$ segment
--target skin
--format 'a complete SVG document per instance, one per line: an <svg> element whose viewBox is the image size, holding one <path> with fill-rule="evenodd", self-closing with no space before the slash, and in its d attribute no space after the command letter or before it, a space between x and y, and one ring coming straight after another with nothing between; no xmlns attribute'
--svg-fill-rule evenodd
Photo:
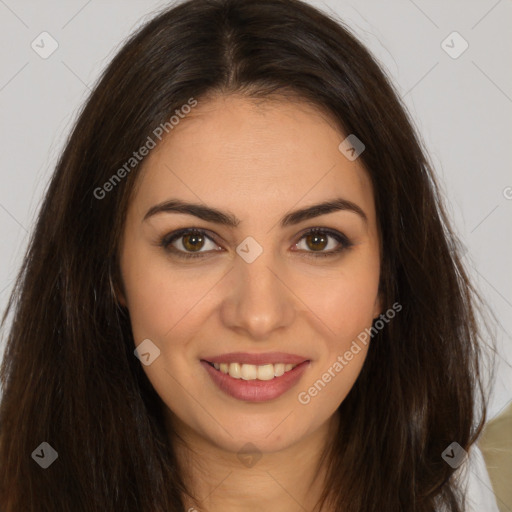
<svg viewBox="0 0 512 512"><path fill-rule="evenodd" d="M167 407L168 432L177 431L186 443L171 438L190 489L199 499L187 502L187 507L216 512L270 510L283 511L312 510L319 496L325 474L314 467L338 423L335 412L359 376L369 345L365 346L306 406L298 401L299 392L307 391L382 311L378 291L380 267L379 239L372 187L368 176L358 159L350 162L337 148L345 137L330 120L309 104L288 100L259 102L235 95L219 96L200 102L147 157L128 211L119 253L123 289L119 301L129 309L136 346L148 337L160 350L160 356L143 370ZM312 361L297 385L275 400L255 403L238 400L221 392L200 363L200 359L235 351L257 353L278 351L298 354ZM142 221L149 208L171 198L205 204L236 215L241 221L237 227L227 227L183 213L162 212ZM204 258L181 259L158 245L161 238L181 228L203 228L213 237L197 249L205 254ZM288 212L339 197L355 202L366 214L367 222L354 212L338 210L282 229L278 222ZM315 226L344 233L354 245L331 257L314 257L319 252L330 252L340 244L329 236L321 249L302 235ZM249 235L263 248L263 253L250 265L236 253L237 246ZM246 467L236 455L250 441L262 456L252 467ZM181 238L172 243L176 250L194 252Z"/></svg>

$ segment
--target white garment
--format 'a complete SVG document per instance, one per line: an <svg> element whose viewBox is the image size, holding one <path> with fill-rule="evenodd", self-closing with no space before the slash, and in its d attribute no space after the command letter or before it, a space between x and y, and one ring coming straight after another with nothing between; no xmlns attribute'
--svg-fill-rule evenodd
<svg viewBox="0 0 512 512"><path fill-rule="evenodd" d="M466 487L467 507L465 512L499 512L495 496L482 453L477 444L474 444L470 450L466 461L461 468L461 480Z"/></svg>

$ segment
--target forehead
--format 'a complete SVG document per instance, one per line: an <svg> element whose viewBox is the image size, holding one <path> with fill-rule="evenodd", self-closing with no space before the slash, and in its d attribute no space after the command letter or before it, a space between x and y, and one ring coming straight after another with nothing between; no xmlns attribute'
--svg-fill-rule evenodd
<svg viewBox="0 0 512 512"><path fill-rule="evenodd" d="M350 161L337 148L345 137L329 117L313 106L304 102L280 100L253 100L237 95L217 97L201 102L172 129L145 159L135 200L147 206L165 200L169 195L207 202L211 206L233 205L243 211L260 210L265 202L265 207L282 210L299 203L310 203L340 195L358 203L371 216L373 212L373 196L370 179L360 160Z"/></svg>

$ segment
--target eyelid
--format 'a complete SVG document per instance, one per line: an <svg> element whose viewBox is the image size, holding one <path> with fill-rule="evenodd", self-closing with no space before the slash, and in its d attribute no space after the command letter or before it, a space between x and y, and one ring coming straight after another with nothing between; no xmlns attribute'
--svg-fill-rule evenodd
<svg viewBox="0 0 512 512"><path fill-rule="evenodd" d="M212 235L210 231L200 228L190 227L192 228L185 228L179 229L164 236L160 241L158 245L162 246L165 249L170 251L170 252L182 254L206 254L212 251L204 251L196 253L189 252L189 253L179 250L174 251L168 248L173 242L179 239L186 234L199 234L207 238L215 244L220 245L215 239L217 235Z"/></svg>
<svg viewBox="0 0 512 512"><path fill-rule="evenodd" d="M300 233L299 233L297 242L295 242L294 247L300 243L304 239L306 235L320 233L335 239L338 244L337 248L326 251L323 250L319 251L305 251L303 250L293 251L298 253L299 256L308 258L309 257L319 259L323 257L334 257L339 256L355 245L344 233L334 229L318 226L314 226L307 228Z"/></svg>
<svg viewBox="0 0 512 512"><path fill-rule="evenodd" d="M216 240L217 236L208 230L203 228L191 227L179 229L166 235L159 241L158 245L163 247L166 251L182 259L203 257L214 252L221 252L217 250L213 250L193 252L188 252L172 247L172 243L186 234L199 234L205 237L214 243L221 246ZM354 245L347 236L343 233L333 229L319 226L307 227L297 235L297 240L292 246L296 246L306 235L317 232L324 234L333 238L341 245L336 249L328 251L311 251L295 250L302 256L322 257L338 255Z"/></svg>

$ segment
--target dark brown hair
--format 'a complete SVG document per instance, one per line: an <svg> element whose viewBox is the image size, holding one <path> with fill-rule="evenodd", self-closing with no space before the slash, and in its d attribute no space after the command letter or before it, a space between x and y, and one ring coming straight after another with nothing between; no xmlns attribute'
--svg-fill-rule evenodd
<svg viewBox="0 0 512 512"><path fill-rule="evenodd" d="M440 455L453 440L468 450L478 437L485 419L485 386L482 381L482 339L477 322L476 295L462 266L428 159L396 91L374 59L342 23L297 0L190 0L161 12L132 35L103 73L82 110L48 187L3 323L13 313L1 370L3 394L0 409L0 506L3 512L55 511L121 511L154 512L183 511L184 483L163 421L163 405L133 353L134 345L128 312L115 301L114 290L120 286L117 251L126 211L141 164L116 185L106 198L98 199L94 194L173 112L193 97L200 103L214 93L237 93L260 99L292 94L328 113L338 124L341 134L355 134L367 147L359 158L371 177L382 243L381 284L384 310L398 301L404 309L375 336L359 378L339 408L340 428L323 460L329 470L323 498L333 511L423 512L464 510L462 490L454 482L455 471ZM31 452L45 440L59 453L57 461L44 470L31 459Z"/></svg>

